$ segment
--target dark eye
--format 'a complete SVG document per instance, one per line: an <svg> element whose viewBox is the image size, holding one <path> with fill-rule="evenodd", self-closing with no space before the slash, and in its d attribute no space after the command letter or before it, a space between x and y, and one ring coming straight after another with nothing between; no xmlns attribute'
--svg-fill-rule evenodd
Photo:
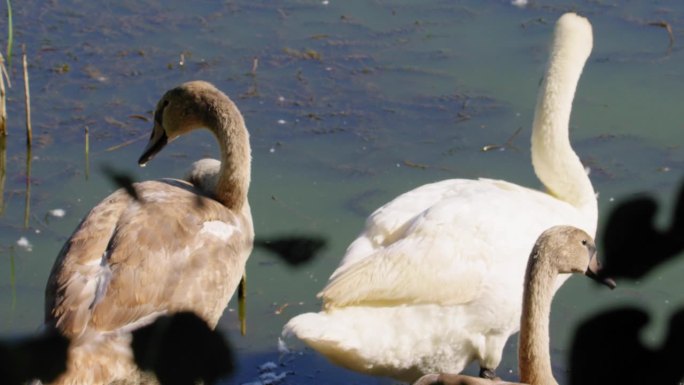
<svg viewBox="0 0 684 385"><path fill-rule="evenodd" d="M582 240L582 244L586 246L587 244L587 240Z"/></svg>

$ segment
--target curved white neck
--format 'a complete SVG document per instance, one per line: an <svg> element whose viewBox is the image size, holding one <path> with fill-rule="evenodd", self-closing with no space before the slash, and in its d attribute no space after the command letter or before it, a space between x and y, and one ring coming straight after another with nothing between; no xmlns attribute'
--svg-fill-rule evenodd
<svg viewBox="0 0 684 385"><path fill-rule="evenodd" d="M588 218L593 218L594 232L598 215L596 196L590 180L582 164L570 145L569 136L569 124L572 105L577 85L584 65L591 51L592 45L592 33L591 26L587 20L573 14L566 14L557 22L547 70L538 97L532 131L532 162L536 174L551 195L574 206Z"/></svg>

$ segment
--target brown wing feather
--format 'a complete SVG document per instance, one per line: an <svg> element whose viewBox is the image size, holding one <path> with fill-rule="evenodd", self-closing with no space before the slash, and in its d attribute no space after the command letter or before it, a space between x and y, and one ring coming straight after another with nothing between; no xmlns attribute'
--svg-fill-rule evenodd
<svg viewBox="0 0 684 385"><path fill-rule="evenodd" d="M109 196L91 210L64 245L56 259L50 274L46 288L45 315L47 323L53 323L69 336L78 335L84 328L89 317L88 302L93 300L94 290L98 274L101 270L100 263L115 229L120 215L132 203L132 198L121 189Z"/></svg>
<svg viewBox="0 0 684 385"><path fill-rule="evenodd" d="M117 191L93 209L62 250L51 275L47 290L48 321L52 318L57 325L69 335L78 335L87 327L105 331L128 327L162 313L183 310L193 310L214 326L238 283L251 248L253 229L248 207L240 213L234 213L213 199L200 195L188 185L178 181L149 181L135 185L141 200L135 201L123 192ZM206 221L219 221L236 230L227 237L201 231Z"/></svg>

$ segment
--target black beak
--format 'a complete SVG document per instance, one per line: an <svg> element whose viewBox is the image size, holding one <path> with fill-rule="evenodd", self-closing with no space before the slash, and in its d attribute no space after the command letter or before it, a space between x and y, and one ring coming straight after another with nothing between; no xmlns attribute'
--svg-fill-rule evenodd
<svg viewBox="0 0 684 385"><path fill-rule="evenodd" d="M163 128L159 124L155 123L151 136L143 152L138 161L138 164L143 168L149 160L150 161L168 142L168 138Z"/></svg>
<svg viewBox="0 0 684 385"><path fill-rule="evenodd" d="M613 289L617 286L615 281L611 278L602 276L602 269L595 250L592 250L590 258L590 262L588 267L585 273L585 275L602 284L607 286L611 289Z"/></svg>

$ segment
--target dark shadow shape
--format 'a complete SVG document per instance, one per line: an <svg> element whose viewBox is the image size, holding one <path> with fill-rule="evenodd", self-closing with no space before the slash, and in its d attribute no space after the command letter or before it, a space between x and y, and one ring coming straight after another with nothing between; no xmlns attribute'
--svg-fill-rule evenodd
<svg viewBox="0 0 684 385"><path fill-rule="evenodd" d="M102 172L116 188L123 188L135 201L142 201L142 200L135 187L136 181L130 174L115 170L114 168L107 164L102 164L101 167ZM163 178L161 179L156 179L155 181L173 186L191 192L195 197L195 205L200 208L203 208L205 204L203 198L216 199L212 192L204 191L193 185L193 182L189 182L171 178Z"/></svg>
<svg viewBox="0 0 684 385"><path fill-rule="evenodd" d="M211 384L222 378L231 375L235 368L233 353L231 349L220 333L211 329L203 320L193 313L189 312L184 312L157 318L152 324L133 331L133 340L131 344L136 364L143 370L154 372L161 385L177 385L193 384L197 381L202 381L206 384Z"/></svg>
<svg viewBox="0 0 684 385"><path fill-rule="evenodd" d="M681 364L684 351L684 310L678 311L671 319L665 342L661 347L653 349L643 345L640 339L640 332L649 322L648 313L636 308L623 308L600 314L581 324L576 332L571 352L572 367L569 376L571 385L642 384L667 385L679 384L684 376L684 365Z"/></svg>
<svg viewBox="0 0 684 385"><path fill-rule="evenodd" d="M681 384L684 374L682 359L684 351L684 309L679 309L671 318L665 340L660 347L650 348L641 342L640 333L650 320L648 313L642 309L631 307L607 311L597 315L581 324L576 331L571 351L569 380L571 385L614 384L646 384L669 385ZM602 252L606 261L605 274L612 277L636 280L644 277L655 268L680 254L684 251L684 184L681 185L669 225L663 229L656 228L655 219L659 205L650 197L643 195L619 204L610 214L604 231Z"/></svg>
<svg viewBox="0 0 684 385"><path fill-rule="evenodd" d="M111 180L113 184L119 188L124 188L130 196L137 201L139 200L139 196L136 190L134 185L135 181L130 175L116 170L112 167L107 164L103 164L101 167L102 172Z"/></svg>
<svg viewBox="0 0 684 385"><path fill-rule="evenodd" d="M602 252L605 263L605 274L614 278L621 278L638 279L643 277L659 265L677 255L684 250L684 184L682 184L669 227L663 230L656 228L655 219L658 210L657 203L651 197L641 196L619 204L610 214L604 231Z"/></svg>
<svg viewBox="0 0 684 385"><path fill-rule="evenodd" d="M257 247L261 247L276 254L279 257L292 266L297 266L310 261L324 248L326 242L322 237L316 236L282 236L282 237L266 239L255 239L254 244Z"/></svg>
<svg viewBox="0 0 684 385"><path fill-rule="evenodd" d="M53 381L66 370L67 352L69 344L69 340L54 329L52 329L36 336L19 339L12 341L0 341L0 382L4 384L19 385L34 379L38 379L45 383Z"/></svg>

